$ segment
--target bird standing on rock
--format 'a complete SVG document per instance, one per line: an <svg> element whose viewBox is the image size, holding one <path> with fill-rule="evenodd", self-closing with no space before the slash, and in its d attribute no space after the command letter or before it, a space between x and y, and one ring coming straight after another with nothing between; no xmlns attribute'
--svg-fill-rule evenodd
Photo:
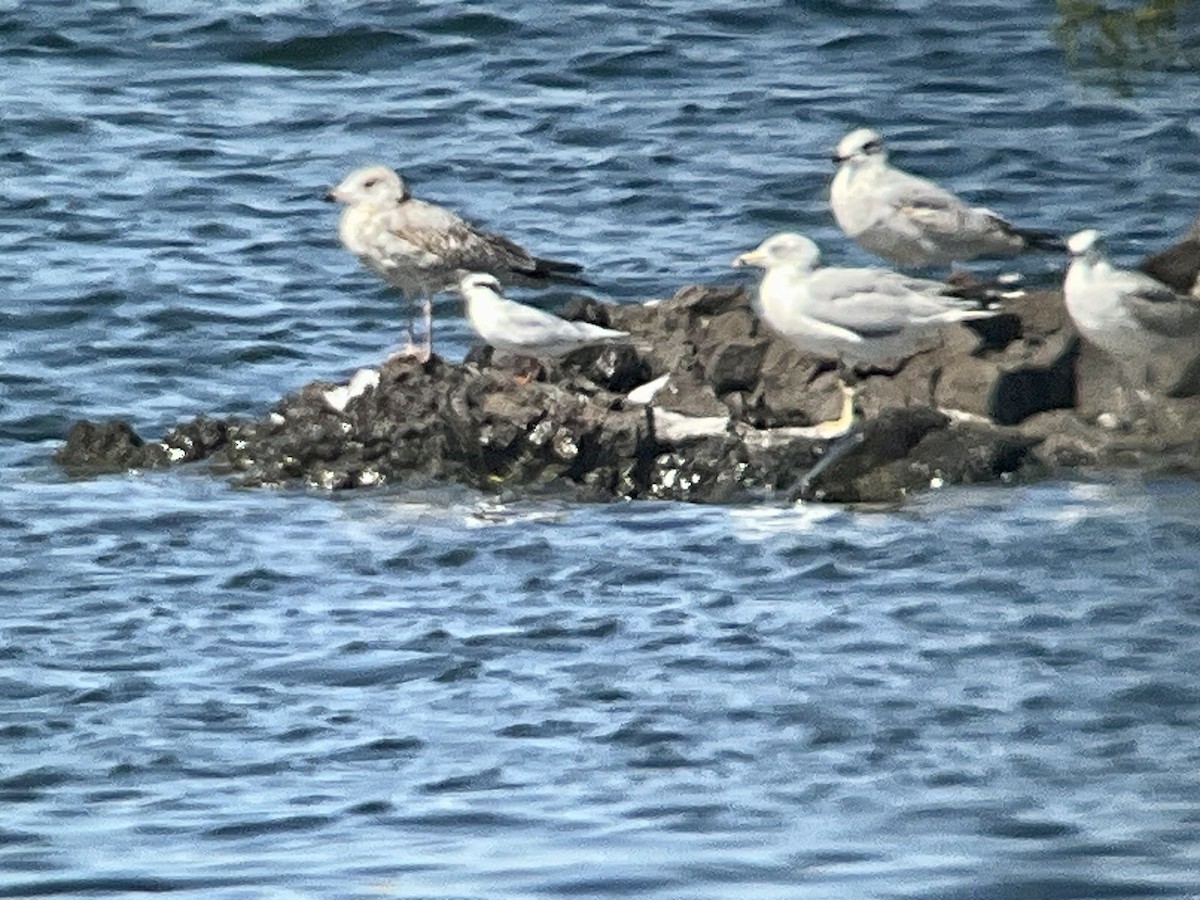
<svg viewBox="0 0 1200 900"><path fill-rule="evenodd" d="M815 243L803 235L783 232L765 240L758 248L734 258L733 266L749 265L766 269L759 287L757 307L764 321L797 348L845 363L867 363L906 358L917 352L927 337L954 323L996 316L999 310L979 308L947 293L948 285L879 268L818 267L820 252Z"/></svg>
<svg viewBox="0 0 1200 900"><path fill-rule="evenodd" d="M459 290L466 303L468 320L475 332L502 357L528 357L536 359L556 358L586 346L623 341L630 337L629 333L606 328L590 323L565 320L551 313L504 298L499 278L487 273L471 273L461 280Z"/></svg>
<svg viewBox="0 0 1200 900"><path fill-rule="evenodd" d="M578 276L580 265L536 257L506 237L483 230L444 207L413 197L402 177L385 165L371 165L354 170L326 194L324 199L346 204L340 216L338 232L342 244L370 269L403 293L409 302L421 304L424 328L423 345L418 349L413 340L413 321L410 314L407 346L401 353L427 359L432 351L432 296L455 287L464 276L473 272L487 272L504 284L539 286L555 281L577 284L588 284Z"/></svg>
<svg viewBox="0 0 1200 900"><path fill-rule="evenodd" d="M987 208L970 206L933 182L890 166L882 137L872 129L862 128L849 132L838 144L833 160L839 167L831 186L830 202L834 216L842 230L867 250L905 267L943 266L984 256L1010 256L1028 249L1062 250L1062 239L1051 232L1018 228Z"/></svg>
<svg viewBox="0 0 1200 900"><path fill-rule="evenodd" d="M1067 310L1080 336L1114 357L1123 368L1135 389L1145 398L1145 388L1156 387L1172 393L1200 356L1200 299L1181 293L1141 272L1114 267L1104 254L1102 235L1093 228L1071 235L1067 245L1072 257L1064 282L1064 299Z"/></svg>

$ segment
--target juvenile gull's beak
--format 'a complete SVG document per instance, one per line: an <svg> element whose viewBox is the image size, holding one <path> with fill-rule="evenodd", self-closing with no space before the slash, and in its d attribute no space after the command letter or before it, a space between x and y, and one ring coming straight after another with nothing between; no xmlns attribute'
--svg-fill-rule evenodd
<svg viewBox="0 0 1200 900"><path fill-rule="evenodd" d="M335 202L339 199L335 189L328 189L323 195L322 199L326 202Z"/></svg>

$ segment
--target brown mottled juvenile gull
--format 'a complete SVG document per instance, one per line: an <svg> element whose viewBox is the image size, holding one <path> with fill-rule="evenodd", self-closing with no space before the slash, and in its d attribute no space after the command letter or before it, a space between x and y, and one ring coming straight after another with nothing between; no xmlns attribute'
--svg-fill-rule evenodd
<svg viewBox="0 0 1200 900"><path fill-rule="evenodd" d="M582 270L579 265L536 257L504 236L483 230L446 208L413 197L402 177L385 165L373 165L354 170L326 194L325 199L346 204L339 219L339 239L363 264L401 291L410 302L421 302L424 328L423 346L418 350L413 343L413 328L410 316L408 352L427 359L432 349L432 295L455 287L468 272L487 272L505 284L539 286L554 280L577 284L588 283L574 275Z"/></svg>
<svg viewBox="0 0 1200 900"><path fill-rule="evenodd" d="M479 336L501 356L516 357L524 356L537 359L556 358L586 346L622 341L631 337L628 333L602 327L591 323L565 320L553 314L503 297L500 280L489 273L471 273L460 280L459 291L466 302L468 321Z"/></svg>
<svg viewBox="0 0 1200 900"><path fill-rule="evenodd" d="M907 276L887 269L818 267L820 254L817 245L804 235L784 232L770 237L754 250L736 257L732 264L757 266L766 270L758 291L757 307L765 323L799 349L846 363L868 363L905 358L919 351L927 337L955 323L998 315L998 310L980 308L948 293L948 286L936 281Z"/></svg>
<svg viewBox="0 0 1200 900"><path fill-rule="evenodd" d="M1179 292L1144 273L1114 267L1104 254L1102 235L1092 228L1071 235L1067 245L1073 258L1064 280L1064 298L1067 311L1081 336L1110 355L1122 366L1135 389L1144 396L1146 387L1174 392L1200 356L1200 299Z"/></svg>
<svg viewBox="0 0 1200 900"><path fill-rule="evenodd" d="M1062 250L1062 239L1050 232L1018 228L987 208L969 206L958 197L929 180L908 173L889 165L882 137L872 129L862 128L849 132L840 142L832 159L839 167L831 185L830 202L835 219L844 232L867 250L905 267L942 266L983 256L1010 256L1028 249Z"/></svg>

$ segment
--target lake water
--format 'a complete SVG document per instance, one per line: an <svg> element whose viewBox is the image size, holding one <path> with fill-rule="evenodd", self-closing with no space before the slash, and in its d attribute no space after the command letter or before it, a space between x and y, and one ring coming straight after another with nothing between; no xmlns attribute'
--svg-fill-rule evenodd
<svg viewBox="0 0 1200 900"><path fill-rule="evenodd" d="M351 167L378 159L401 168L418 194L441 201L545 254L583 263L604 299L663 297L689 281L731 281L730 258L784 227L810 233L834 262L871 260L839 235L826 208L830 148L848 128L870 123L890 139L895 159L1030 227L1103 229L1122 263L1171 241L1200 212L1200 86L1191 21L1118 54L1101 49L1096 30L1040 3L601 4L296 2L195 4L144 2L0 4L5 112L0 144L6 212L0 340L0 539L0 896L543 898L1123 898L1200 896L1200 488L1191 482L1096 473L1075 481L933 492L898 510L500 501L449 486L417 485L351 495L236 490L200 470L68 480L49 461L71 420L125 417L147 436L199 412L261 414L284 392L376 362L402 342L403 305L338 246L323 191ZM438 351L457 359L471 343L455 299L443 296L436 307ZM1005 265L1051 283L1063 260L1041 255Z"/></svg>

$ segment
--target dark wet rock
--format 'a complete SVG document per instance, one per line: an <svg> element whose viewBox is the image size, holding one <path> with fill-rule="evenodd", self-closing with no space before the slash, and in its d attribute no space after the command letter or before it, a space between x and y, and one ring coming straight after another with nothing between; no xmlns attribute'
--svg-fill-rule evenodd
<svg viewBox="0 0 1200 900"><path fill-rule="evenodd" d="M229 423L203 416L172 429L162 439L160 444L171 463L182 463L205 459L225 444L228 438Z"/></svg>
<svg viewBox="0 0 1200 900"><path fill-rule="evenodd" d="M966 423L953 424L949 417L927 406L886 410L866 422L854 445L804 485L803 498L858 503L886 503L933 486L993 481L1028 466L1031 452L1041 439L1013 429L1000 429L986 424Z"/></svg>
<svg viewBox="0 0 1200 900"><path fill-rule="evenodd" d="M65 444L54 455L55 462L70 474L85 475L166 466L170 461L165 449L159 444L148 445L127 423L116 421L101 423L81 421L73 424L68 431Z"/></svg>
<svg viewBox="0 0 1200 900"><path fill-rule="evenodd" d="M834 364L801 353L769 332L751 311L747 292L740 287L691 285L654 304L614 306L579 297L565 308L566 315L630 332L630 343L585 349L555 363L523 370L493 359L486 348L473 349L464 362L391 360L354 396L330 403L331 382L317 381L282 399L270 414L258 420L197 418L168 431L159 441L146 442L123 423L76 423L55 459L69 472L86 474L203 461L213 469L246 486L298 484L332 490L431 480L461 483L483 491L525 493L547 490L581 499L649 498L716 503L796 495L827 501L889 503L934 486L1028 477L1074 467L1138 466L1200 473L1200 399L1144 397L1123 383L1120 368L1074 336L1058 292L1038 291L1005 302L1005 316L949 331L916 356L857 371L860 423L850 436L831 439L811 427L838 417L843 400ZM627 398L629 390L667 373L671 377L648 408Z"/></svg>
<svg viewBox="0 0 1200 900"><path fill-rule="evenodd" d="M1144 257L1139 266L1143 271L1177 291L1186 294L1194 290L1200 277L1200 219L1197 219L1183 236L1174 244L1157 253Z"/></svg>

